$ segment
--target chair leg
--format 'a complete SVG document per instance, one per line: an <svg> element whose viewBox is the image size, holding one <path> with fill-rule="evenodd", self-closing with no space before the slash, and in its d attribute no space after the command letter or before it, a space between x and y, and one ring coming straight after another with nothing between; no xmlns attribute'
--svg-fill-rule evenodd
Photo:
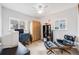
<svg viewBox="0 0 79 59"><path fill-rule="evenodd" d="M63 54L64 51L70 54L72 54L70 52L65 49L60 49L61 53Z"/></svg>
<svg viewBox="0 0 79 59"><path fill-rule="evenodd" d="M50 51L55 54L55 52L51 50Z"/></svg>
<svg viewBox="0 0 79 59"><path fill-rule="evenodd" d="M50 54L54 53L55 55L55 52L50 49L47 53L47 55L50 51Z"/></svg>
<svg viewBox="0 0 79 59"><path fill-rule="evenodd" d="M51 53L50 49L48 52L47 50L47 54L50 55ZM50 52L50 53L49 54L49 52Z"/></svg>
<svg viewBox="0 0 79 59"><path fill-rule="evenodd" d="M65 49L63 49L64 51L70 54L72 54L70 52Z"/></svg>
<svg viewBox="0 0 79 59"><path fill-rule="evenodd" d="M63 55L63 49L60 49L60 50Z"/></svg>

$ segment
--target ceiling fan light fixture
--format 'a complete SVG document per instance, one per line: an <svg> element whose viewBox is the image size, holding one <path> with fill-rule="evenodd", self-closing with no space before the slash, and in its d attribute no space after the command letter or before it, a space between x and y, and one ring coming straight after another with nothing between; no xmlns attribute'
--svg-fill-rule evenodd
<svg viewBox="0 0 79 59"><path fill-rule="evenodd" d="M42 4L36 4L38 5L34 6L34 10L35 8L38 14L42 14L46 7L47 8L49 6Z"/></svg>
<svg viewBox="0 0 79 59"><path fill-rule="evenodd" d="M43 10L38 10L38 13L41 14L43 13Z"/></svg>

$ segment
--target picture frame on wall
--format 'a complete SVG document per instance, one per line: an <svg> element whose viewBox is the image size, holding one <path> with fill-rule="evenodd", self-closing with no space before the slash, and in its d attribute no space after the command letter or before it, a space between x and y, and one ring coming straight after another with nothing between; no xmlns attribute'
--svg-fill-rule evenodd
<svg viewBox="0 0 79 59"><path fill-rule="evenodd" d="M67 21L62 19L63 20L56 20L55 22L54 29L57 30L67 30Z"/></svg>
<svg viewBox="0 0 79 59"><path fill-rule="evenodd" d="M25 29L25 22L20 20L20 19L12 17L9 17L9 30L21 29Z"/></svg>
<svg viewBox="0 0 79 59"><path fill-rule="evenodd" d="M18 24L18 19L13 17L9 17L9 30L12 30L17 29L19 25Z"/></svg>
<svg viewBox="0 0 79 59"><path fill-rule="evenodd" d="M20 21L19 24L19 28L21 29L25 29L25 22L24 21Z"/></svg>

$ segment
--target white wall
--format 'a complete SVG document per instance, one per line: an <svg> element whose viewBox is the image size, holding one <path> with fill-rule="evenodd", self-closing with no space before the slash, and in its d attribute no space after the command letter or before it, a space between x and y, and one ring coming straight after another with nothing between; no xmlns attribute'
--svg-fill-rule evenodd
<svg viewBox="0 0 79 59"><path fill-rule="evenodd" d="M61 12L49 15L49 19L51 20L52 26L52 30L53 28L53 24L54 26L55 20L57 20L66 19L67 23L67 30L53 30L54 35L53 33L54 37L54 39L60 38L64 38L62 37L66 34L73 35L77 35L78 34L77 31L77 7L73 7L75 8L70 8L66 10L62 11ZM41 19L42 23L43 25L45 20L46 22L46 19L44 18Z"/></svg>
<svg viewBox="0 0 79 59"><path fill-rule="evenodd" d="M78 42L79 40L79 4L78 7L78 22L77 20L78 27L77 25L78 29Z"/></svg>
<svg viewBox="0 0 79 59"><path fill-rule="evenodd" d="M0 37L2 34L2 7L0 3Z"/></svg>
<svg viewBox="0 0 79 59"><path fill-rule="evenodd" d="M78 37L79 35L79 5L78 7Z"/></svg>
<svg viewBox="0 0 79 59"><path fill-rule="evenodd" d="M2 12L3 10L2 15L2 20L3 18L2 23L3 23L2 26L2 30L3 28L2 33L3 35L7 34L9 29L9 17L12 17L17 18L26 22L27 24L28 22L27 26L29 27L30 26L30 21L34 19L33 17L25 15L16 11L11 10L4 7L2 7ZM27 28L29 29L31 28Z"/></svg>
<svg viewBox="0 0 79 59"><path fill-rule="evenodd" d="M53 25L55 20L59 20L59 19L66 19L67 20L67 24L68 26L67 26L67 30L63 30L63 31L60 30L60 31L57 31L55 30L53 31L54 32L54 39L57 39L57 38L63 38L63 37L65 34L77 35L79 33L77 32L77 11L76 11L76 7L75 8L72 8L62 11L58 13L53 14L49 15L49 18L50 18L52 25L52 29L53 29ZM2 30L2 33L4 35L7 34L8 31L8 28L9 28L9 17L14 17L14 18L18 18L22 20L26 20L26 23L28 23L28 26L30 30L30 22L31 22L31 20L35 19L32 17L23 14L6 8L4 8L4 7L2 8L2 18L3 20L2 20L2 28L3 30ZM46 20L45 17L41 18L41 23L44 24L44 22L46 22ZM1 24L1 23L0 23ZM0 26L1 26L1 25ZM1 28L1 27L0 27Z"/></svg>

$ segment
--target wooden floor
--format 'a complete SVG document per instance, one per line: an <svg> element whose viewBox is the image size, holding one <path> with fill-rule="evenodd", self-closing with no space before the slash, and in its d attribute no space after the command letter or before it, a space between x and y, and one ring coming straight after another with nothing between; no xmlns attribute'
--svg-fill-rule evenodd
<svg viewBox="0 0 79 59"><path fill-rule="evenodd" d="M47 55L47 49L45 48L44 43L43 41L39 40L39 41L32 42L31 44L28 45L26 45L26 47L23 46L21 43L19 46L13 48L4 49L2 52L1 55L23 55L26 54L27 55L27 54L31 54L31 55ZM57 49L55 50L54 50L55 54L53 53L51 55L70 55L68 53L65 52L63 52L63 54L61 54L60 50ZM79 51L76 49L69 50L69 52L71 52L71 55L79 55ZM27 49L27 48L29 48ZM29 50L28 50L29 49Z"/></svg>
<svg viewBox="0 0 79 59"><path fill-rule="evenodd" d="M30 54L33 55L47 55L47 50L44 45L44 42L39 40L40 41L36 41L29 45L28 44L28 48L30 49ZM60 50L59 51L58 49L54 50L55 54L52 53L51 55L68 55L70 54L66 52L63 52L63 54L61 54ZM77 49L73 49L68 51L71 52L71 55L79 55L79 51Z"/></svg>

